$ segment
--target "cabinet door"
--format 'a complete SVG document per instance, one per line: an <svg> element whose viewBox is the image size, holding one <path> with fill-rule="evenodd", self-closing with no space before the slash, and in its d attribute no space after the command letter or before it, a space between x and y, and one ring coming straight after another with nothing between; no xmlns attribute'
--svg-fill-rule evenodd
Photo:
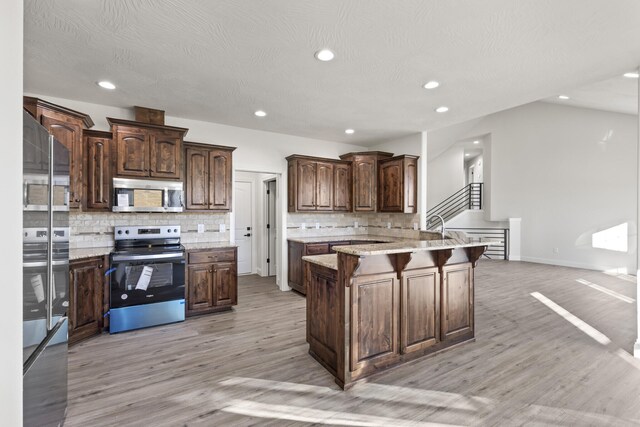
<svg viewBox="0 0 640 427"><path fill-rule="evenodd" d="M197 148L187 147L186 152L186 209L209 209L209 150Z"/></svg>
<svg viewBox="0 0 640 427"><path fill-rule="evenodd" d="M398 333L399 293L397 276L393 273L365 276L357 279L351 287L351 331L350 370L355 371L370 365L377 364L390 363L399 358Z"/></svg>
<svg viewBox="0 0 640 427"><path fill-rule="evenodd" d="M379 179L378 200L380 204L380 210L387 212L403 212L403 185L402 181L403 175L402 160L392 160L394 161L382 162L379 165Z"/></svg>
<svg viewBox="0 0 640 427"><path fill-rule="evenodd" d="M298 211L316 211L316 162L307 160L299 160L297 170L296 202Z"/></svg>
<svg viewBox="0 0 640 427"><path fill-rule="evenodd" d="M213 286L214 306L229 306L237 304L237 276L235 263L220 263L214 264L213 271Z"/></svg>
<svg viewBox="0 0 640 427"><path fill-rule="evenodd" d="M85 145L87 156L87 177L86 198L87 208L92 209L103 209L108 210L112 207L110 202L112 181L111 176L111 140L107 138L91 137L85 137Z"/></svg>
<svg viewBox="0 0 640 427"><path fill-rule="evenodd" d="M354 193L353 197L354 211L359 212L374 212L377 210L376 199L377 184L376 165L376 160L372 157L364 157L360 159L356 159L353 163L353 172L354 178L353 189Z"/></svg>
<svg viewBox="0 0 640 427"><path fill-rule="evenodd" d="M288 283L290 287L304 294L306 293L303 280L303 263L302 259L305 244L301 243L288 241Z"/></svg>
<svg viewBox="0 0 640 427"><path fill-rule="evenodd" d="M287 196L288 212L296 212L296 161L289 161L288 164L287 187Z"/></svg>
<svg viewBox="0 0 640 427"><path fill-rule="evenodd" d="M149 134L150 149L149 176L156 178L178 179L182 176L180 174L181 166L181 156L182 138L171 133L167 132L153 132Z"/></svg>
<svg viewBox="0 0 640 427"><path fill-rule="evenodd" d="M206 310L214 306L213 289L213 264L202 264L200 265L192 265L188 266L188 277L187 285L188 289L187 296L187 312L196 312L200 310Z"/></svg>
<svg viewBox="0 0 640 427"><path fill-rule="evenodd" d="M422 350L436 344L440 339L440 277L437 267L410 271L403 274L401 288L401 352L406 353Z"/></svg>
<svg viewBox="0 0 640 427"><path fill-rule="evenodd" d="M316 210L321 211L329 211L333 210L334 176L334 163L317 162L316 167L317 174L316 183Z"/></svg>
<svg viewBox="0 0 640 427"><path fill-rule="evenodd" d="M69 275L70 277L69 288L70 292L69 299L69 333L70 343L76 342L87 337L101 333L102 325L103 285L103 268L102 259L90 259L70 263Z"/></svg>
<svg viewBox="0 0 640 427"><path fill-rule="evenodd" d="M469 334L473 334L474 328L474 313L473 300L474 296L473 283L473 272L471 263L463 263L443 267L442 288L441 302L442 310L441 322L442 324L442 340L454 339L462 335Z"/></svg>
<svg viewBox="0 0 640 427"><path fill-rule="evenodd" d="M333 206L333 211L351 211L351 169L349 165L339 164L334 165L334 175Z"/></svg>
<svg viewBox="0 0 640 427"><path fill-rule="evenodd" d="M232 172L231 157L231 152L220 150L212 150L209 155L209 165L210 169L209 176L209 209L220 211L231 211L231 176Z"/></svg>
<svg viewBox="0 0 640 427"><path fill-rule="evenodd" d="M43 114L41 120L42 125L63 145L69 150L69 157L61 156L57 158L57 162L55 166L57 170L68 170L70 178L69 199L69 206L72 208L79 208L83 197L82 186L82 161L83 157L82 142L81 125L72 121L67 121L62 118L50 117Z"/></svg>
<svg viewBox="0 0 640 427"><path fill-rule="evenodd" d="M116 132L117 138L117 175L122 176L145 177L149 176L149 143L148 136L144 131L133 128L125 128L119 127Z"/></svg>

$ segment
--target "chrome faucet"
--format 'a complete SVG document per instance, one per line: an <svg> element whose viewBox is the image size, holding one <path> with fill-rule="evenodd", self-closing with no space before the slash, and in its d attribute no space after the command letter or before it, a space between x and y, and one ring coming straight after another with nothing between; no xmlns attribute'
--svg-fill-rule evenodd
<svg viewBox="0 0 640 427"><path fill-rule="evenodd" d="M444 241L445 237L445 222L441 215L433 215L429 220L429 224L434 218L438 218L441 222L442 225L441 230L441 237Z"/></svg>

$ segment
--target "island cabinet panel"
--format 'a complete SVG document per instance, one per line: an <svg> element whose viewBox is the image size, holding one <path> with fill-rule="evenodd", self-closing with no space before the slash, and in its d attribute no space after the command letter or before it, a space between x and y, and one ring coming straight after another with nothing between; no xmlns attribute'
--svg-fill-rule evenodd
<svg viewBox="0 0 640 427"><path fill-rule="evenodd" d="M334 211L351 211L352 208L351 203L351 169L349 165L337 164L334 168L334 176L333 183L334 187L333 191L334 199L333 201Z"/></svg>
<svg viewBox="0 0 640 427"><path fill-rule="evenodd" d="M36 98L24 96L23 100L25 109L34 117L64 146L69 150L69 158L59 157L60 163L56 165L59 169L69 170L69 207L73 209L82 208L84 196L83 172L84 168L84 152L82 130L93 126L93 122L88 115ZM34 163L41 163L44 159L34 159Z"/></svg>
<svg viewBox="0 0 640 427"><path fill-rule="evenodd" d="M444 266L442 276L442 340L452 340L466 334L473 334L474 330L474 307L473 270L471 262Z"/></svg>
<svg viewBox="0 0 640 427"><path fill-rule="evenodd" d="M381 274L367 277L363 276L355 280L351 288L351 330L350 371L356 371L371 365L385 363L391 363L399 357L398 335L398 316L400 305L398 280L395 274Z"/></svg>
<svg viewBox="0 0 640 427"><path fill-rule="evenodd" d="M165 132L159 131L149 133L150 160L149 165L149 176L153 178L180 179L181 165L182 137L174 132Z"/></svg>
<svg viewBox="0 0 640 427"><path fill-rule="evenodd" d="M235 148L185 142L185 175L186 201L185 206L187 210L222 212L231 212L232 198L232 183L231 179L232 169L232 153Z"/></svg>
<svg viewBox="0 0 640 427"><path fill-rule="evenodd" d="M346 211L351 209L350 178L350 163L345 161L311 157L298 155L288 156L288 212L323 212Z"/></svg>
<svg viewBox="0 0 640 427"><path fill-rule="evenodd" d="M308 269L306 288L311 297L307 299L307 321L310 326L307 330L307 340L315 356L324 362L335 376L338 369L337 352L338 354L339 321L338 312L340 304L338 297L339 293L337 288L336 271L316 264L305 263L305 268Z"/></svg>
<svg viewBox="0 0 640 427"><path fill-rule="evenodd" d="M401 293L401 352L406 353L423 350L436 344L440 341L440 277L437 267L408 271L402 276Z"/></svg>
<svg viewBox="0 0 640 427"><path fill-rule="evenodd" d="M237 305L237 248L220 248L189 251L187 257L188 261L187 268L186 299L186 315L188 316L231 309L232 305Z"/></svg>
<svg viewBox="0 0 640 427"><path fill-rule="evenodd" d="M84 192L86 197L86 208L89 210L111 210L112 205L111 200L112 176L111 164L112 154L112 138L111 133L87 130L83 131L84 146L84 150L86 154L86 188Z"/></svg>
<svg viewBox="0 0 640 427"><path fill-rule="evenodd" d="M103 295L105 283L103 279L104 275L104 257L99 257L79 260L71 262L69 268L69 307L68 311L69 323L69 343L72 344L89 337L101 333L103 326Z"/></svg>
<svg viewBox="0 0 640 427"><path fill-rule="evenodd" d="M378 178L378 203L379 211L384 212L417 213L417 161L418 157L414 156L403 155L379 161Z"/></svg>

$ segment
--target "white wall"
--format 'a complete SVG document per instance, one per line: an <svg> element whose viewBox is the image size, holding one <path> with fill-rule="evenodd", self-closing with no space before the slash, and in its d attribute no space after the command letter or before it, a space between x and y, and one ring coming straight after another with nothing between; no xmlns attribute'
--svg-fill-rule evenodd
<svg viewBox="0 0 640 427"><path fill-rule="evenodd" d="M375 146L369 148L367 151L382 151L391 152L395 155L401 155L403 154L421 156L421 133L415 133L396 139L383 142Z"/></svg>
<svg viewBox="0 0 640 427"><path fill-rule="evenodd" d="M2 65L0 69L0 79L3 83L0 90L0 126L4 140L0 162L0 181L3 187L2 195L3 205L0 216L3 224L9 225L3 229L3 245L10 250L4 250L0 259L0 267L3 289L0 301L0 341L2 345L2 354L0 368L0 416L3 425L12 426L22 425L22 248L22 202L21 198L22 176L22 120L23 52L23 0L8 0L3 2L0 17L0 43L2 55Z"/></svg>
<svg viewBox="0 0 640 427"><path fill-rule="evenodd" d="M497 220L513 217L522 218L522 260L598 269L618 269L632 271L636 269L636 170L637 116L537 102L488 116L469 129L467 135L490 134L484 141L485 186L490 181L490 192L484 194L490 208L490 219ZM628 252L620 252L593 248L591 243L592 234L625 222L629 223Z"/></svg>
<svg viewBox="0 0 640 427"><path fill-rule="evenodd" d="M447 198L465 186L464 155L464 151L463 147L454 145L434 159L430 159L428 163L427 184L427 204L428 210Z"/></svg>

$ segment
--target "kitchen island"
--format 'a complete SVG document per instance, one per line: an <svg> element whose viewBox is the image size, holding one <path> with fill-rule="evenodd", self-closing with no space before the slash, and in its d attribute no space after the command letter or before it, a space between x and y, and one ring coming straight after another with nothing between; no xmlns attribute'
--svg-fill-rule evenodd
<svg viewBox="0 0 640 427"><path fill-rule="evenodd" d="M477 261L491 242L472 240L459 236L449 239L404 241L392 243L368 244L333 247L337 254L304 256L304 279L307 292L307 339L310 355L334 375L337 384L345 390L358 381L397 365L474 339L474 270Z"/></svg>

